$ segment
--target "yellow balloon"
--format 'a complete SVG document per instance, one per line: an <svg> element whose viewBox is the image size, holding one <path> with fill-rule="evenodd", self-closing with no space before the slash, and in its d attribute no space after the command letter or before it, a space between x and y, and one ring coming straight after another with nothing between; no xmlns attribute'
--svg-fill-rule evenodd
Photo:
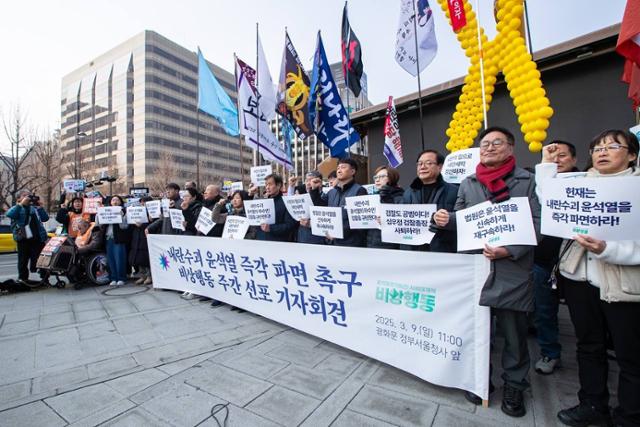
<svg viewBox="0 0 640 427"><path fill-rule="evenodd" d="M552 108L548 106L544 107L539 110L540 113L540 117L545 118L543 119L548 119L553 116L554 112Z"/></svg>
<svg viewBox="0 0 640 427"><path fill-rule="evenodd" d="M449 137L451 137L453 134L453 130L450 128L448 128L445 132L445 134Z"/></svg>
<svg viewBox="0 0 640 427"><path fill-rule="evenodd" d="M534 153L538 153L542 151L543 144L540 142L533 142L528 145L528 147L530 152Z"/></svg>

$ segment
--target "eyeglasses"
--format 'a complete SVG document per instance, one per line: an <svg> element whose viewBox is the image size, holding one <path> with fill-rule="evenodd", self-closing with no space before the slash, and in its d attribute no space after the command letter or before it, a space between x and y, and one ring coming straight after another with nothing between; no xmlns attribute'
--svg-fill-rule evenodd
<svg viewBox="0 0 640 427"><path fill-rule="evenodd" d="M617 152L624 148L625 149L629 149L629 147L621 144L615 143L614 143L607 145L603 146L595 147L589 150L590 154L597 154L607 152L610 150Z"/></svg>
<svg viewBox="0 0 640 427"><path fill-rule="evenodd" d="M427 166L432 166L437 164L437 162L431 161L418 161L417 164L418 167Z"/></svg>
<svg viewBox="0 0 640 427"><path fill-rule="evenodd" d="M373 176L373 180L376 180L386 178L389 176L385 174L378 174L380 175L375 175Z"/></svg>
<svg viewBox="0 0 640 427"><path fill-rule="evenodd" d="M497 138L499 139L495 139L492 141L484 140L479 143L479 145L481 149L485 149L489 147L490 145L494 147L498 148L504 145L507 141Z"/></svg>

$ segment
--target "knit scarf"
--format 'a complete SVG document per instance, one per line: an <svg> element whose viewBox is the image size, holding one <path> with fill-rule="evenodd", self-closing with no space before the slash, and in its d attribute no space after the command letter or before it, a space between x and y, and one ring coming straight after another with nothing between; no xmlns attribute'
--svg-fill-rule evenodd
<svg viewBox="0 0 640 427"><path fill-rule="evenodd" d="M489 169L481 163L478 164L476 168L476 177L480 183L486 187L490 194L490 200L494 203L502 202L510 198L508 188L504 180L505 177L515 169L515 158L511 155L502 165L494 169Z"/></svg>

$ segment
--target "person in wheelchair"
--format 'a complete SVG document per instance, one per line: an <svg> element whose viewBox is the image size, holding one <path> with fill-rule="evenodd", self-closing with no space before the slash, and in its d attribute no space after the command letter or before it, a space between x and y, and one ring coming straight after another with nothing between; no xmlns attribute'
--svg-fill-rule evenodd
<svg viewBox="0 0 640 427"><path fill-rule="evenodd" d="M75 244L80 255L85 255L91 252L98 251L103 249L104 233L101 227L97 227L94 222L90 222L82 218L77 224L78 234L75 240Z"/></svg>

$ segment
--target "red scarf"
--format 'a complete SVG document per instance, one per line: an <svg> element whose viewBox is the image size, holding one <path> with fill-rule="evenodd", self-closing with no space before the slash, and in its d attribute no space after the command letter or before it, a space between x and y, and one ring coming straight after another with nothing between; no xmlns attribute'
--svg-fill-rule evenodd
<svg viewBox="0 0 640 427"><path fill-rule="evenodd" d="M508 187L503 179L515 169L515 158L511 155L502 165L494 169L489 169L481 163L478 164L476 168L476 177L480 183L486 187L490 194L490 199L494 204L509 199Z"/></svg>

